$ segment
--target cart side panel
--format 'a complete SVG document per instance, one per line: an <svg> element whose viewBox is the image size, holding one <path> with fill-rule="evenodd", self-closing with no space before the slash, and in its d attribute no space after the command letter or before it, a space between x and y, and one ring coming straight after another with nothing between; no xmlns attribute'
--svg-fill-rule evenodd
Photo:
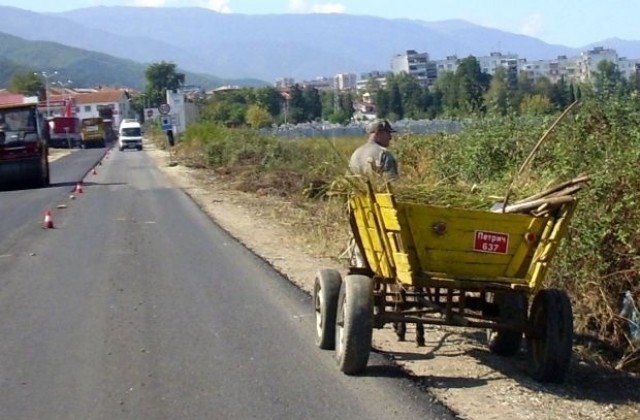
<svg viewBox="0 0 640 420"><path fill-rule="evenodd" d="M415 249L415 245L409 230L407 228L407 222L404 212L399 210L392 194L388 193L379 193L374 195L379 209L380 218L388 239L391 255L395 269L395 276L397 281L403 284L412 285L416 285L421 277L420 266Z"/></svg>
<svg viewBox="0 0 640 420"><path fill-rule="evenodd" d="M533 264L529 267L527 275L529 286L533 293L537 292L542 286L543 281L551 261L557 250L562 239L565 235L572 217L575 211L577 204L577 200L561 206L556 218L549 220L546 224L539 244L533 257Z"/></svg>
<svg viewBox="0 0 640 420"><path fill-rule="evenodd" d="M533 254L546 223L546 218L537 218L520 214L509 214L439 207L408 203L396 204L406 218L406 224L414 243L417 259L423 272L440 272L456 278L484 279L494 281L499 278L510 278L515 274L522 273L522 267L527 266L531 263ZM525 278L512 280L524 284L528 282Z"/></svg>
<svg viewBox="0 0 640 420"><path fill-rule="evenodd" d="M355 196L350 199L350 204L356 224L357 230L353 235L358 235L363 247L363 253L372 271L377 275L386 278L394 278L394 271L391 262L391 255L383 248L382 234L379 229L377 220L375 216L373 204L367 196Z"/></svg>

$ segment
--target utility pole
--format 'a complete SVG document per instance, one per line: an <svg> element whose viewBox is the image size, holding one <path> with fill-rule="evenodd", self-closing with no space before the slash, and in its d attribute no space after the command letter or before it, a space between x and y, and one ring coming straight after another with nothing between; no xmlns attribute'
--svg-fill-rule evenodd
<svg viewBox="0 0 640 420"><path fill-rule="evenodd" d="M37 71L33 74L37 76L40 75L45 78L45 88L46 110L46 114L48 118L50 115L50 111L49 90L49 78L57 75L58 74L57 70L50 74L45 71L43 71L38 74Z"/></svg>
<svg viewBox="0 0 640 420"><path fill-rule="evenodd" d="M70 111L71 109L71 95L69 92L69 88L72 84L72 80L67 80L66 82L58 81L53 83L62 87L64 92L63 96L66 97L65 109L65 111L68 106ZM67 116L73 116L71 115L64 115Z"/></svg>

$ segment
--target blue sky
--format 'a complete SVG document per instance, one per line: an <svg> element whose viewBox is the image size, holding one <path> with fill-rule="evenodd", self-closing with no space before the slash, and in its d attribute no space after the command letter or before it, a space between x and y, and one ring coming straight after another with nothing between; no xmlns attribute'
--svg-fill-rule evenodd
<svg viewBox="0 0 640 420"><path fill-rule="evenodd" d="M181 7L203 7L220 12L250 14L315 13L340 13L378 16L392 19L405 18L432 21L451 19L462 19L481 25L538 38L548 43L577 47L615 37L627 40L640 40L640 25L637 20L638 0L346 0L112 0L19 0L0 0L0 5L16 6L38 12L56 12L101 5L108 6Z"/></svg>

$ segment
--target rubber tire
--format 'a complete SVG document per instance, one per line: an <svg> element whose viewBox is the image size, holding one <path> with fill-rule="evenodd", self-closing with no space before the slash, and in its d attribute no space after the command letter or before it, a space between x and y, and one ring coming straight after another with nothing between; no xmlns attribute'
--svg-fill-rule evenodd
<svg viewBox="0 0 640 420"><path fill-rule="evenodd" d="M372 278L362 275L352 274L345 277L339 294L336 324L335 357L340 370L347 375L362 373L366 368L370 354L373 328L373 308L374 304L373 291L374 282Z"/></svg>
<svg viewBox="0 0 640 420"><path fill-rule="evenodd" d="M530 360L531 376L540 382L563 383L571 361L573 337L573 318L571 305L568 295L564 290L556 289L543 289L538 292L534 298L530 311L529 322L533 335L527 338L528 351Z"/></svg>
<svg viewBox="0 0 640 420"><path fill-rule="evenodd" d="M46 151L44 151L40 158L40 162L37 168L32 173L33 178L29 179L29 183L28 186L32 188L44 188L50 186L49 166L48 159L48 155Z"/></svg>
<svg viewBox="0 0 640 420"><path fill-rule="evenodd" d="M50 168L49 163L47 160L46 167L46 173L42 181L42 186L43 188L51 186L50 185Z"/></svg>
<svg viewBox="0 0 640 420"><path fill-rule="evenodd" d="M332 269L322 269L316 273L314 284L313 295L314 309L316 324L316 344L320 349L331 350L335 349L336 325L336 318L338 301L342 280L340 273L336 270Z"/></svg>
<svg viewBox="0 0 640 420"><path fill-rule="evenodd" d="M509 357L515 356L519 351L522 345L523 333L511 330L499 330L487 330L488 342L488 346L491 352L500 356ZM510 293L502 296L500 303L500 317L508 321L518 321L518 319L524 320L526 316L528 302L525 296L521 294Z"/></svg>

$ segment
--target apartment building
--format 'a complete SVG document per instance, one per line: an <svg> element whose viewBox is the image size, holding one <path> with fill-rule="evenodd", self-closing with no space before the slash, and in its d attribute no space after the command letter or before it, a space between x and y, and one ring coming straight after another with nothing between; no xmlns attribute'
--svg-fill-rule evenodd
<svg viewBox="0 0 640 420"><path fill-rule="evenodd" d="M306 80L300 83L301 87L305 89L310 88L308 89L314 88L320 91L325 90L329 90L334 89L334 82L332 78L326 77L318 77L312 80Z"/></svg>
<svg viewBox="0 0 640 420"><path fill-rule="evenodd" d="M441 74L444 72L455 72L458 66L459 59L456 55L446 56L446 59L442 60L435 60L436 65L436 69L437 75Z"/></svg>
<svg viewBox="0 0 640 420"><path fill-rule="evenodd" d="M499 52L491 52L489 56L480 56L476 58L479 64L481 71L488 74L493 75L498 68L505 68L509 71L518 71L518 56L514 54L503 54Z"/></svg>
<svg viewBox="0 0 640 420"><path fill-rule="evenodd" d="M342 91L355 89L357 86L357 75L353 73L344 73L338 74L334 77L334 85L336 89Z"/></svg>
<svg viewBox="0 0 640 420"><path fill-rule="evenodd" d="M629 80L640 82L640 59L628 59L624 57L618 57L616 50L602 47L596 47L573 57L561 56L548 60L539 60L529 61L525 58L520 58L515 54L505 54L498 52L492 52L487 56L478 56L476 59L482 71L493 76L498 68L505 68L509 74L515 76L524 74L532 84L544 77L555 83L562 79L568 82L579 82L590 81L597 70L600 63L604 60L614 63L623 76ZM448 56L441 60L431 60L428 53L420 53L414 50L407 50L403 53L393 56L390 65L392 74L399 74L404 72L413 76L424 86L431 86L444 72L455 72L461 59L455 55ZM314 83L304 82L305 86L327 89L334 88L341 90L355 89L359 91L365 90L372 79L380 86L386 86L388 72L382 71L372 71L360 74L358 78L353 74L348 73L335 75L331 84L322 78ZM278 79L276 86L283 85L282 81L287 79ZM294 84L292 80L288 82Z"/></svg>
<svg viewBox="0 0 640 420"><path fill-rule="evenodd" d="M360 74L360 76L356 83L356 89L360 91L362 90L366 90L369 83L371 81L378 84L381 87L386 87L387 83L387 76L388 72L375 70L370 72Z"/></svg>
<svg viewBox="0 0 640 420"><path fill-rule="evenodd" d="M578 60L578 65L579 81L587 81L591 80L593 73L597 71L598 66L602 61L606 60L613 63L618 63L618 56L616 51L612 49L608 49L601 47L597 47L590 50L582 52Z"/></svg>
<svg viewBox="0 0 640 420"><path fill-rule="evenodd" d="M437 70L436 63L429 60L429 55L426 53L419 53L414 50L407 50L405 53L394 56L391 61L391 70L393 74L406 73L416 78L417 81L423 86L431 86L437 77Z"/></svg>
<svg viewBox="0 0 640 420"><path fill-rule="evenodd" d="M482 72L494 75L497 68L505 68L512 75L525 74L530 81L534 83L542 77L548 78L551 82L555 83L562 79L569 81L589 81L597 70L599 63L605 60L614 63L625 78L632 80L637 79L640 66L640 59L619 58L615 50L601 47L597 47L590 50L582 52L580 56L573 57L559 56L554 59L529 61L525 58L520 58L515 54L503 54L499 52L493 52L486 56L480 56L476 57ZM456 72L460 60L456 55L448 56L443 60L436 60L430 61L426 53L419 54L412 50L408 50L405 54L400 54L393 57L392 64L393 73L404 71L410 74L420 74L421 69L428 69L432 62L435 72L435 77L429 76L429 86L445 72ZM412 68L411 63L415 63Z"/></svg>

